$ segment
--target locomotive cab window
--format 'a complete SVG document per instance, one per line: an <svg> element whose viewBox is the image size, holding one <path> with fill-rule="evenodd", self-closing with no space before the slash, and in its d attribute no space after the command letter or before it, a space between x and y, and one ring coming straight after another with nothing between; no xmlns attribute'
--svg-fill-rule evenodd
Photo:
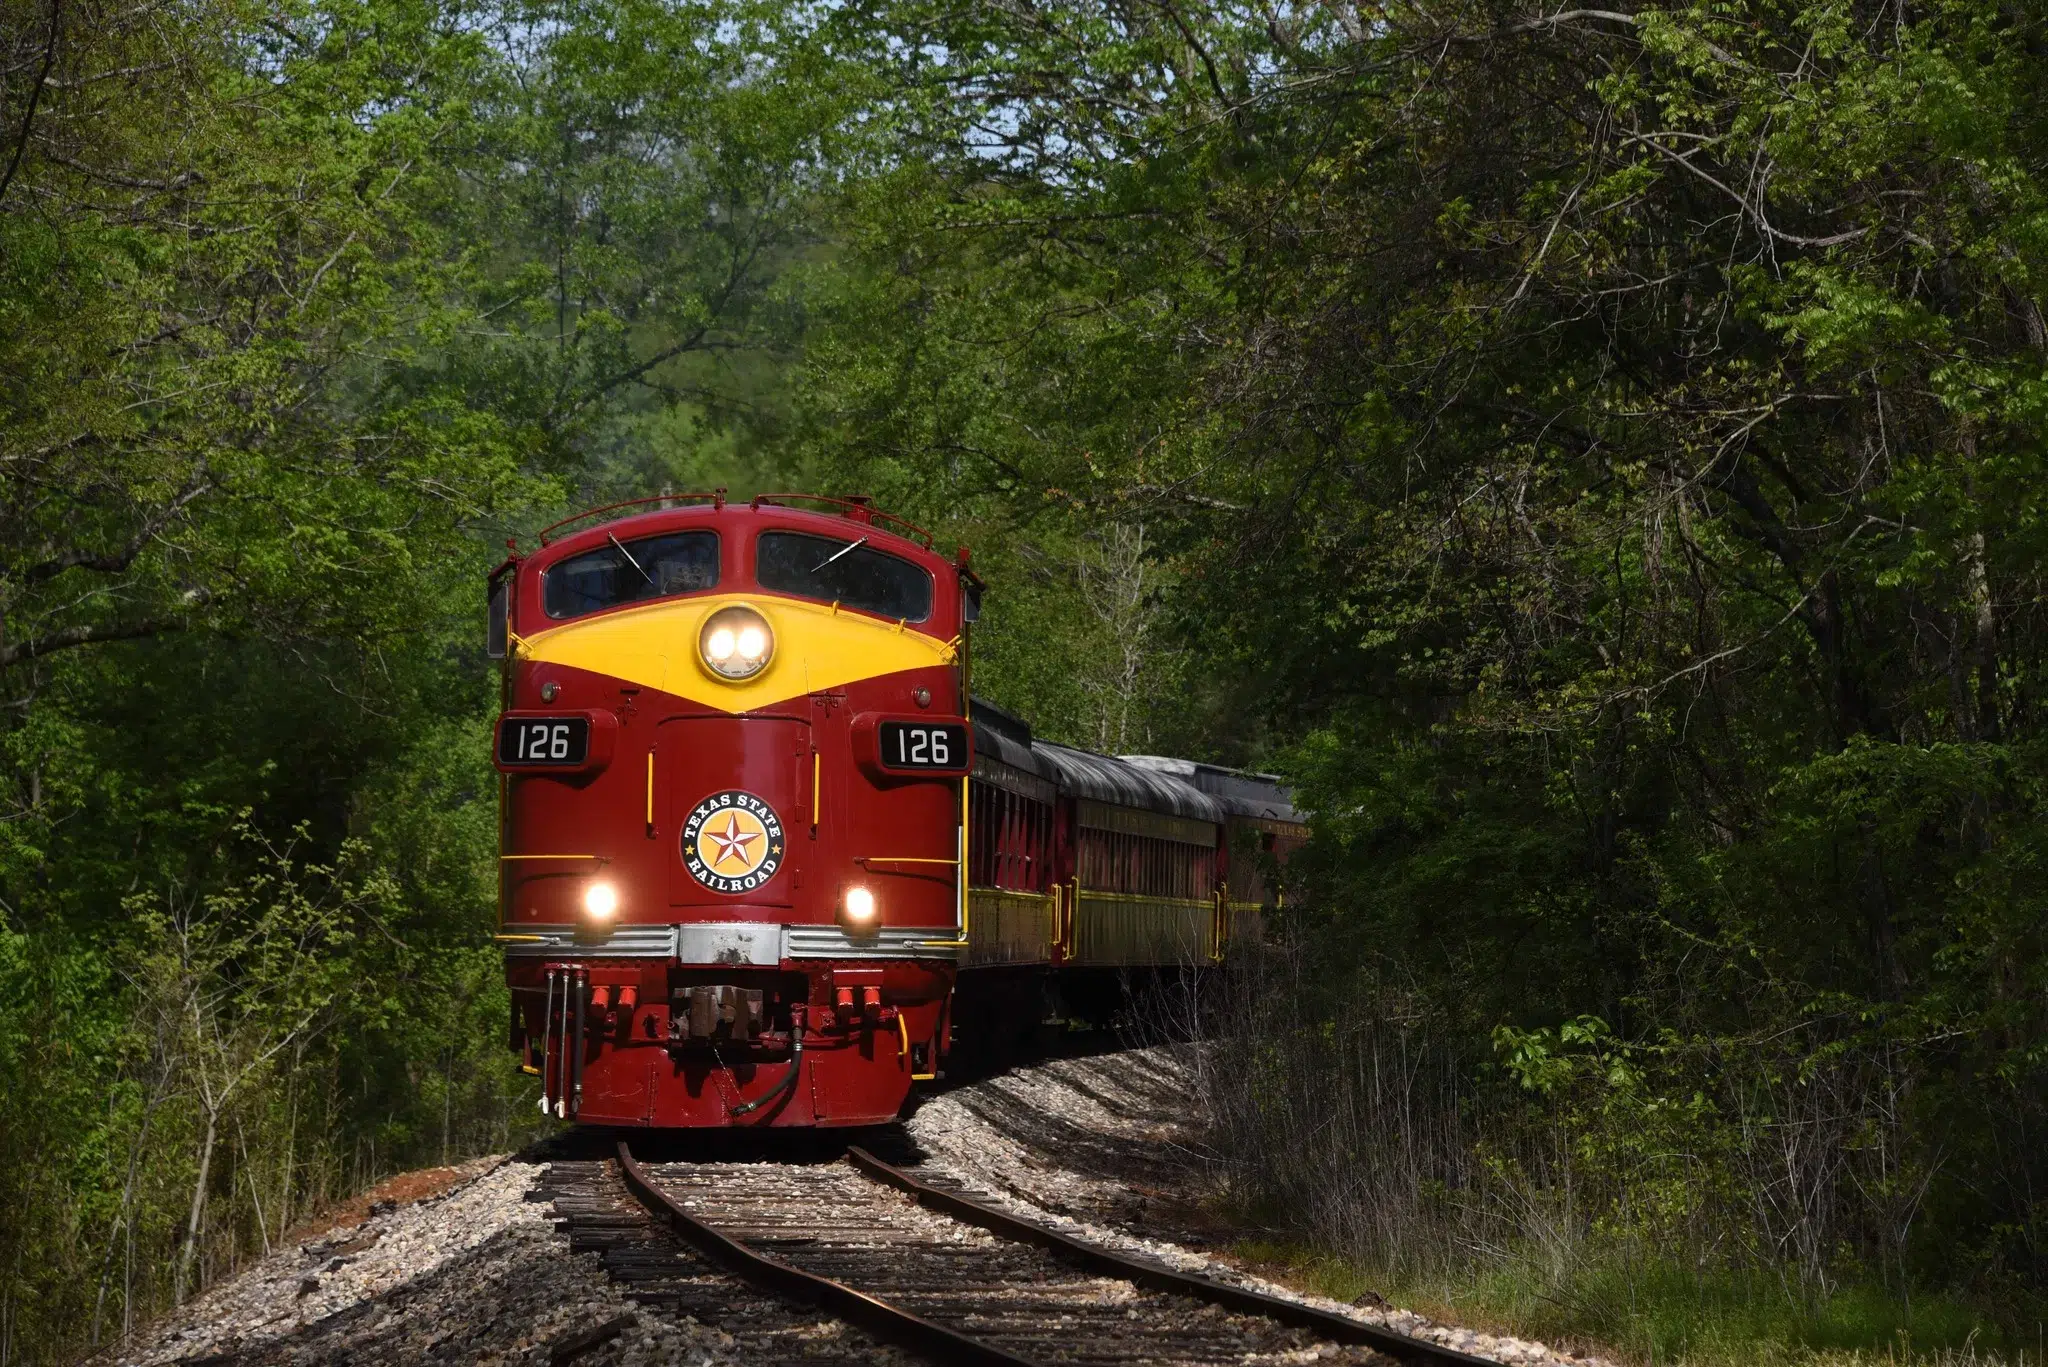
<svg viewBox="0 0 2048 1367"><path fill-rule="evenodd" d="M561 561L545 572L543 599L545 612L550 618L565 619L631 603L711 589L719 582L719 539L714 532L692 531L621 541L614 537L605 545Z"/></svg>
<svg viewBox="0 0 2048 1367"><path fill-rule="evenodd" d="M829 602L899 620L921 623L931 615L934 593L932 576L925 570L901 558L867 547L864 538L847 541L801 533L773 531L761 534L757 548L756 577L762 588L814 600Z"/></svg>

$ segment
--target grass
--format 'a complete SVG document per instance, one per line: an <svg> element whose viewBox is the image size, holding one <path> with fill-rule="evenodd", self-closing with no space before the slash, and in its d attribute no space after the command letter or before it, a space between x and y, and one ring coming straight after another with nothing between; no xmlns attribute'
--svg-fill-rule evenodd
<svg viewBox="0 0 2048 1367"><path fill-rule="evenodd" d="M1962 1298L1939 1295L1900 1296L1872 1286L1846 1286L1819 1304L1807 1304L1766 1274L1698 1273L1679 1267L1608 1264L1582 1268L1560 1284L1529 1264L1503 1263L1440 1275L1393 1275L1295 1245L1246 1242L1237 1254L1291 1284L1348 1302L1371 1290L1394 1304L1443 1321L1653 1367L2044 1367L2048 1330L2033 1324L2025 1334Z"/></svg>

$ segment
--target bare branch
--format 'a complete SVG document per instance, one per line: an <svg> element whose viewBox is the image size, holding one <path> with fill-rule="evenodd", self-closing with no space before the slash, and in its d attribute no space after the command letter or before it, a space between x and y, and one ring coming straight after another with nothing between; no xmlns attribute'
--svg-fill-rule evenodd
<svg viewBox="0 0 2048 1367"><path fill-rule="evenodd" d="M18 170L28 144L43 89L54 63L59 45L61 26L61 0L51 0L50 29L41 68L36 80L31 88L21 129L5 174L0 176L0 201L4 201L4 197Z"/></svg>
<svg viewBox="0 0 2048 1367"><path fill-rule="evenodd" d="M164 618L147 618L129 622L81 625L63 629L0 650L0 670L26 660L85 645L103 642L151 637L185 629L187 624L179 620Z"/></svg>
<svg viewBox="0 0 2048 1367"><path fill-rule="evenodd" d="M112 552L100 552L77 548L68 549L23 571L20 577L24 583L34 584L44 582L70 569L83 568L105 573L120 573L129 568L149 541L179 516L188 505L214 487L210 480L200 480L190 484L175 498L161 509L120 549Z"/></svg>

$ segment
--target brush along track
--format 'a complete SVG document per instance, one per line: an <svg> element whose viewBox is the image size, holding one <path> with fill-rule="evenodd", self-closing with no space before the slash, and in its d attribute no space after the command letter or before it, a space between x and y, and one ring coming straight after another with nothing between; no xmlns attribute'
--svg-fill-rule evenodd
<svg viewBox="0 0 2048 1367"><path fill-rule="evenodd" d="M1026 1364L1256 1364L1311 1361L1389 1367L1395 1361L1440 1367L1484 1361L1398 1334L1072 1240L926 1182L856 1149L853 1164L696 1163L639 1165L621 1142L618 1169L627 1185L690 1244L732 1273L847 1318L869 1332L936 1361Z"/></svg>

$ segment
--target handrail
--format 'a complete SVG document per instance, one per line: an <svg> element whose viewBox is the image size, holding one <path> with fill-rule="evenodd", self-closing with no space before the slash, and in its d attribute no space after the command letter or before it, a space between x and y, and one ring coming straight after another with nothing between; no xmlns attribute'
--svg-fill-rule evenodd
<svg viewBox="0 0 2048 1367"><path fill-rule="evenodd" d="M756 509L763 505L794 508L797 503L813 503L825 505L839 511L840 515L859 521L888 524L884 529L897 528L902 530L891 533L919 543L928 551L935 551L935 540L929 532L904 518L875 508L865 498L850 498L800 493L757 494L750 503Z"/></svg>
<svg viewBox="0 0 2048 1367"><path fill-rule="evenodd" d="M757 510L764 505L790 508L801 511L796 505L806 502L825 505L852 519L881 525L884 531L918 543L926 550L935 552L935 539L928 531L904 518L875 508L863 499L797 493L758 494L750 500L750 506ZM538 534L541 547L549 546L555 533L576 523L621 509L654 504L709 504L720 509L726 504L726 491L721 488L710 492L692 491L655 495L621 501L585 510L548 526Z"/></svg>
<svg viewBox="0 0 2048 1367"><path fill-rule="evenodd" d="M962 775L960 817L956 847L958 938L964 942L971 942L970 927L970 858L971 822L970 799L972 779L970 775ZM968 733L971 739L971 723Z"/></svg>
<svg viewBox="0 0 2048 1367"><path fill-rule="evenodd" d="M910 1043L906 1019L899 1010L896 1018L899 1028L901 1047L898 1060L907 1062L910 1056ZM910 1075L912 1081L932 1081L937 1079L936 1071L917 1073L914 1068Z"/></svg>
<svg viewBox="0 0 2048 1367"><path fill-rule="evenodd" d="M1077 893L1078 898L1092 902L1134 905L1147 905L1166 906L1189 910L1196 909L1212 910L1214 906L1214 898L1179 898L1162 895L1157 896L1137 893L1121 893L1082 888Z"/></svg>
<svg viewBox="0 0 2048 1367"><path fill-rule="evenodd" d="M604 505L583 511L550 525L539 533L539 544L544 547L550 544L551 535L562 528L583 520L620 509L654 503L680 503L685 504L710 503L716 508L724 506L725 490L721 488L708 493L699 491L653 495Z"/></svg>

